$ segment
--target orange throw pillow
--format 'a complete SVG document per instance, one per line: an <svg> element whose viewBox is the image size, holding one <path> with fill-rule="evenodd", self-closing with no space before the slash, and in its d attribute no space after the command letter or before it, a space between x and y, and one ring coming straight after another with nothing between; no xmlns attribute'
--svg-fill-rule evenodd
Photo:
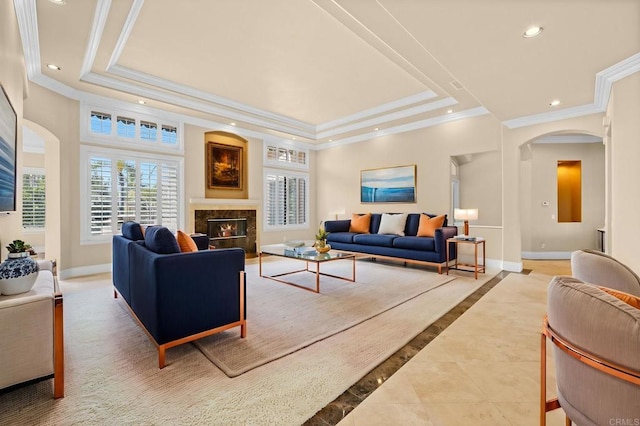
<svg viewBox="0 0 640 426"><path fill-rule="evenodd" d="M371 214L369 213L362 215L357 214L353 213L351 219L349 232L358 233L363 233L368 234L369 232L371 218Z"/></svg>
<svg viewBox="0 0 640 426"><path fill-rule="evenodd" d="M442 227L445 219L445 215L441 215L431 218L425 214L420 214L420 220L417 235L419 237L435 237L435 230Z"/></svg>
<svg viewBox="0 0 640 426"><path fill-rule="evenodd" d="M598 288L607 293L615 297L633 307L640 309L640 298L630 294L605 287L599 286Z"/></svg>
<svg viewBox="0 0 640 426"><path fill-rule="evenodd" d="M195 242L191 237L191 236L180 230L177 230L177 241L180 248L181 252L197 252L198 248Z"/></svg>

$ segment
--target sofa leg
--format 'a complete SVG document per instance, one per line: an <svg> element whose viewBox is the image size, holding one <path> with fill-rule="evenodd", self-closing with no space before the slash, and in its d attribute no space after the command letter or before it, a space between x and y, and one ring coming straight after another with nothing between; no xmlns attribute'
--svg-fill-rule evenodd
<svg viewBox="0 0 640 426"><path fill-rule="evenodd" d="M165 367L165 349L164 345L160 345L159 347L158 345L159 364L159 368L161 369Z"/></svg>
<svg viewBox="0 0 640 426"><path fill-rule="evenodd" d="M241 327L241 338L245 338L247 334L247 328L246 324L242 324Z"/></svg>
<svg viewBox="0 0 640 426"><path fill-rule="evenodd" d="M115 298L119 297L117 296L117 292L115 288L114 289L113 291L114 297Z"/></svg>
<svg viewBox="0 0 640 426"><path fill-rule="evenodd" d="M441 274L442 274L442 265L438 265L438 273Z"/></svg>

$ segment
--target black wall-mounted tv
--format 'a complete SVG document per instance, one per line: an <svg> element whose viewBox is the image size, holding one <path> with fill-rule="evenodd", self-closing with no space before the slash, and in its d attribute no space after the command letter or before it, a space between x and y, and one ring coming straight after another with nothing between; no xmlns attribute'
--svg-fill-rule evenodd
<svg viewBox="0 0 640 426"><path fill-rule="evenodd" d="M0 212L8 212L16 210L16 157L17 135L17 115L2 85L0 84L1 91L0 98Z"/></svg>

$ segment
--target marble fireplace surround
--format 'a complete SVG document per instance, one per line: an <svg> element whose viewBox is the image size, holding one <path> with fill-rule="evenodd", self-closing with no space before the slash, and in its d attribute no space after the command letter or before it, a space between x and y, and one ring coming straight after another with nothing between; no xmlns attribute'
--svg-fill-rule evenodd
<svg viewBox="0 0 640 426"><path fill-rule="evenodd" d="M241 247L245 250L247 257L255 257L257 254L257 248L259 245L258 226L260 217L261 219L259 204L258 200L248 199L191 199L189 203L189 229L193 229L196 233L207 233L207 223L208 219L230 218L247 218L246 238L225 239L217 240L211 242L218 248L237 247Z"/></svg>

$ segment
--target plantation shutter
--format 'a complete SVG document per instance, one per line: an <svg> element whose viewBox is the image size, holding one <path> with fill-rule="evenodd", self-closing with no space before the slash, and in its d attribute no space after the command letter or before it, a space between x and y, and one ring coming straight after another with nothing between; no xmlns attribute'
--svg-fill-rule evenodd
<svg viewBox="0 0 640 426"><path fill-rule="evenodd" d="M162 181L161 183L162 189L161 208L162 224L172 230L178 230L178 166L164 163L161 166L161 171Z"/></svg>
<svg viewBox="0 0 640 426"><path fill-rule="evenodd" d="M302 176L294 175L286 175L285 172L270 172L265 175L265 219L267 227L279 227L293 225L304 225L307 221L307 178Z"/></svg>
<svg viewBox="0 0 640 426"><path fill-rule="evenodd" d="M120 230L123 222L136 220L137 203L136 184L137 177L135 161L127 160L116 160L117 203L117 229Z"/></svg>
<svg viewBox="0 0 640 426"><path fill-rule="evenodd" d="M158 196L158 184L157 163L142 162L140 165L140 181L139 179L140 191L139 201L140 207L140 213L139 222L143 225L150 225L157 224Z"/></svg>
<svg viewBox="0 0 640 426"><path fill-rule="evenodd" d="M23 228L32 229L42 229L45 225L45 178L44 174L34 173L25 173L23 176L23 205L22 216Z"/></svg>
<svg viewBox="0 0 640 426"><path fill-rule="evenodd" d="M99 235L112 232L112 174L111 167L112 163L111 159L94 157L90 159L90 170L91 175L90 180L90 231L92 235Z"/></svg>

